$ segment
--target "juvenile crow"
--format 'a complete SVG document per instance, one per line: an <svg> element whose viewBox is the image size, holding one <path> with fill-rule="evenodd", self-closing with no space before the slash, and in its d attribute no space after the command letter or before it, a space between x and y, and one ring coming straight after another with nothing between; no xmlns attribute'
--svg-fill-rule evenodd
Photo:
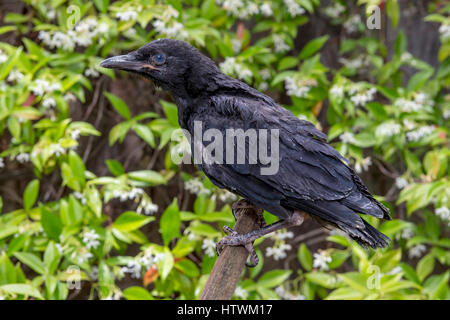
<svg viewBox="0 0 450 320"><path fill-rule="evenodd" d="M100 66L136 73L154 81L157 85L170 92L177 104L180 126L194 136L195 123L201 123L203 130L216 129L225 135L228 129L242 129L245 133L249 129L278 131L278 149L268 150L278 154L278 171L271 174L263 174L261 169L268 166L259 159L252 163L249 154L245 155L245 163L215 161L197 164L214 184L242 196L251 203L279 217L279 222L245 235L239 235L228 228L229 235L217 245L220 249L225 245L242 245L252 251L251 244L256 238L283 227L300 223L300 212L305 212L320 221L341 229L362 245L375 248L387 246L389 239L361 218L357 213L367 214L382 219L391 219L387 209L373 197L354 170L347 165L348 161L327 143L327 136L308 121L298 119L289 111L278 105L269 97L240 81L223 74L212 60L202 54L186 42L169 39L160 39L149 43L136 51L104 60ZM194 154L198 141L191 142L191 149ZM247 138L244 143L249 151L252 146ZM228 151L223 143L224 158ZM257 261L253 251L253 262ZM203 148L208 144L201 141Z"/></svg>

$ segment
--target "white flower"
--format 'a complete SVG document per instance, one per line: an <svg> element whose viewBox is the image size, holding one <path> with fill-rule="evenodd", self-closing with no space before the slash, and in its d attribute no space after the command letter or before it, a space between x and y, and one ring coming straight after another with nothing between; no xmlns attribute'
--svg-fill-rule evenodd
<svg viewBox="0 0 450 320"><path fill-rule="evenodd" d="M21 72L15 69L13 70L12 70L8 76L7 81L13 82L16 81L20 81L24 76Z"/></svg>
<svg viewBox="0 0 450 320"><path fill-rule="evenodd" d="M288 244L284 243L282 243L277 246L271 247L267 247L266 250L266 256L268 257L273 256L274 260L279 260L283 259L287 257L286 251L288 251L292 249L292 246Z"/></svg>
<svg viewBox="0 0 450 320"><path fill-rule="evenodd" d="M248 295L248 292L240 286L237 286L234 292L234 295L239 298L244 299L246 299Z"/></svg>
<svg viewBox="0 0 450 320"><path fill-rule="evenodd" d="M285 80L285 85L286 91L288 95L295 96L300 98L304 98L310 90L311 88L310 83L305 82L300 83L293 78L291 77L286 77Z"/></svg>
<svg viewBox="0 0 450 320"><path fill-rule="evenodd" d="M305 296L304 296L300 294L295 295L290 292L286 291L284 287L283 286L279 286L275 288L275 292L281 299L288 300L305 300Z"/></svg>
<svg viewBox="0 0 450 320"><path fill-rule="evenodd" d="M73 195L76 199L80 200L83 205L85 205L87 200L86 199L86 198L83 193L82 193L76 191L72 193L74 194Z"/></svg>
<svg viewBox="0 0 450 320"><path fill-rule="evenodd" d="M227 190L221 190L221 191L219 195L219 199L224 202L229 202L237 200L237 196L236 195L232 193Z"/></svg>
<svg viewBox="0 0 450 320"><path fill-rule="evenodd" d="M246 79L244 78L250 77L250 79L253 75L251 71L242 64L237 62L235 58L233 57L227 57L224 62L220 63L219 68L225 73L232 76L236 76L241 79Z"/></svg>
<svg viewBox="0 0 450 320"><path fill-rule="evenodd" d="M76 250L72 253L71 258L73 259L78 258L78 263L81 264L85 263L86 262L93 257L93 254L89 252L86 248L81 248L82 250L77 254Z"/></svg>
<svg viewBox="0 0 450 320"><path fill-rule="evenodd" d="M408 181L402 177L399 177L395 179L395 183L396 187L400 190L403 189L409 185Z"/></svg>
<svg viewBox="0 0 450 320"><path fill-rule="evenodd" d="M282 36L277 34L273 34L272 39L274 44L274 48L275 52L280 53L290 50L290 48L288 44L286 44Z"/></svg>
<svg viewBox="0 0 450 320"><path fill-rule="evenodd" d="M419 244L409 249L408 254L408 255L410 259L416 258L420 258L426 251L426 246L422 244Z"/></svg>
<svg viewBox="0 0 450 320"><path fill-rule="evenodd" d="M49 84L49 82L45 80L40 79L36 79L31 86L31 89L35 96L41 96L46 92L46 88L48 88Z"/></svg>
<svg viewBox="0 0 450 320"><path fill-rule="evenodd" d="M117 12L116 14L116 18L120 19L118 20L125 21L136 20L138 16L138 14L136 11L130 10L129 11L121 12Z"/></svg>
<svg viewBox="0 0 450 320"><path fill-rule="evenodd" d="M410 228L406 228L402 230L401 237L402 238L407 240L411 238L415 235L414 231Z"/></svg>
<svg viewBox="0 0 450 320"><path fill-rule="evenodd" d="M401 131L401 125L391 122L385 122L381 124L376 128L376 134L380 136L390 137L399 134Z"/></svg>
<svg viewBox="0 0 450 320"><path fill-rule="evenodd" d="M202 249L204 249L206 255L207 255L210 257L214 257L215 255L215 251L216 245L213 239L210 239L206 238L205 240L204 238L202 245Z"/></svg>
<svg viewBox="0 0 450 320"><path fill-rule="evenodd" d="M47 108L52 108L56 106L56 100L54 98L50 97L49 98L45 98L42 103L42 105L43 107L49 109Z"/></svg>
<svg viewBox="0 0 450 320"><path fill-rule="evenodd" d="M80 131L79 129L75 129L69 134L71 134L71 138L74 140L78 140L78 139L80 135Z"/></svg>
<svg viewBox="0 0 450 320"><path fill-rule="evenodd" d="M0 63L3 63L8 60L8 56L0 49Z"/></svg>
<svg viewBox="0 0 450 320"><path fill-rule="evenodd" d="M414 101L408 100L404 98L400 98L395 100L394 105L395 106L399 108L404 112L416 112L422 109L423 108L422 104L417 103Z"/></svg>
<svg viewBox="0 0 450 320"><path fill-rule="evenodd" d="M238 53L239 53L242 47L242 43L241 40L237 39L232 39L231 42L233 50L233 52L237 54Z"/></svg>
<svg viewBox="0 0 450 320"><path fill-rule="evenodd" d="M16 158L20 163L24 163L29 161L30 157L28 153L19 153Z"/></svg>
<svg viewBox="0 0 450 320"><path fill-rule="evenodd" d="M58 157L63 154L65 153L65 149L58 143L54 143L49 146L50 154Z"/></svg>
<svg viewBox="0 0 450 320"><path fill-rule="evenodd" d="M268 17L273 15L273 11L272 8L269 3L263 3L260 7L260 11L262 15Z"/></svg>
<svg viewBox="0 0 450 320"><path fill-rule="evenodd" d="M159 208L158 205L155 204L143 198L137 210L138 213L142 213L143 210L146 215L149 215L154 213L157 212Z"/></svg>
<svg viewBox="0 0 450 320"><path fill-rule="evenodd" d="M291 16L293 17L304 14L305 12L305 10L294 0L284 0L284 4L288 7L288 10Z"/></svg>
<svg viewBox="0 0 450 320"><path fill-rule="evenodd" d="M136 261L133 260L129 262L126 267L122 267L122 269L121 269L123 273L130 273L132 278L134 278L138 279L141 277L141 273L142 267L140 263Z"/></svg>
<svg viewBox="0 0 450 320"><path fill-rule="evenodd" d="M439 29L439 31L441 35L444 40L450 39L450 25L442 24Z"/></svg>
<svg viewBox="0 0 450 320"><path fill-rule="evenodd" d="M161 20L156 20L152 23L156 31L161 34L164 34L170 37L180 39L185 39L189 36L188 35L182 24L178 22L174 22L170 25L167 23Z"/></svg>
<svg viewBox="0 0 450 320"><path fill-rule="evenodd" d="M84 74L86 77L90 77L97 78L99 76L99 72L96 70L92 68L89 68L85 70Z"/></svg>
<svg viewBox="0 0 450 320"><path fill-rule="evenodd" d="M341 86L337 85L333 85L330 90L329 93L330 95L335 97L338 98L342 98L344 95L344 88Z"/></svg>
<svg viewBox="0 0 450 320"><path fill-rule="evenodd" d="M314 253L313 258L314 256L313 267L314 268L318 268L323 271L329 270L328 263L332 261L331 257L327 255L328 254L324 251L319 251L319 253Z"/></svg>
<svg viewBox="0 0 450 320"><path fill-rule="evenodd" d="M54 10L49 10L46 14L48 19L51 20L55 19L56 15L56 11Z"/></svg>
<svg viewBox="0 0 450 320"><path fill-rule="evenodd" d="M210 190L204 187L202 182L199 179L195 178L194 178L189 180L184 183L185 189L191 192L192 193L199 195L208 195L210 194Z"/></svg>
<svg viewBox="0 0 450 320"><path fill-rule="evenodd" d="M261 82L259 86L258 85L258 90L260 91L264 91L268 90L269 86L270 85L266 82Z"/></svg>
<svg viewBox="0 0 450 320"><path fill-rule="evenodd" d="M366 91L360 92L359 92L350 98L353 103L357 106L361 105L362 106L363 106L368 102L372 100L373 100L376 90L375 88L372 88Z"/></svg>
<svg viewBox="0 0 450 320"><path fill-rule="evenodd" d="M262 80L266 81L270 79L271 79L271 73L269 69L263 69L259 71L260 77L261 75Z"/></svg>
<svg viewBox="0 0 450 320"><path fill-rule="evenodd" d="M359 24L361 24L361 18L359 14L357 14L348 19L343 25L344 29L349 33L354 33L359 30L358 29Z"/></svg>
<svg viewBox="0 0 450 320"><path fill-rule="evenodd" d="M367 158L364 158L360 161L356 162L355 167L356 172L359 173L363 172L364 171L368 171L369 166L372 164L371 158L369 157L365 157Z"/></svg>
<svg viewBox="0 0 450 320"><path fill-rule="evenodd" d="M339 139L344 143L354 143L355 141L354 134L350 132L345 132L339 136Z"/></svg>
<svg viewBox="0 0 450 320"><path fill-rule="evenodd" d="M108 24L103 22L99 24L97 29L98 33L104 33L108 32L109 28Z"/></svg>
<svg viewBox="0 0 450 320"><path fill-rule="evenodd" d="M4 159L0 157L0 169L4 168Z"/></svg>
<svg viewBox="0 0 450 320"><path fill-rule="evenodd" d="M450 221L450 211L448 207L438 207L440 208L436 208L435 213L437 215L443 220L446 221Z"/></svg>
<svg viewBox="0 0 450 320"><path fill-rule="evenodd" d="M406 133L407 140L410 141L416 142L429 135L435 130L435 127L433 126L424 126L412 131Z"/></svg>
<svg viewBox="0 0 450 320"><path fill-rule="evenodd" d="M279 231L272 234L269 236L274 240L281 240L292 239L294 236L293 232L284 230L285 231Z"/></svg>
<svg viewBox="0 0 450 320"><path fill-rule="evenodd" d="M324 9L324 13L331 18L336 18L340 17L343 12L345 12L345 6L341 5L338 1L331 6L329 6Z"/></svg>
<svg viewBox="0 0 450 320"><path fill-rule="evenodd" d="M98 239L101 237L94 231L96 230L91 229L91 230L84 232L82 237L84 238L82 240L88 250L89 249L93 248L95 249L99 246L100 242Z"/></svg>

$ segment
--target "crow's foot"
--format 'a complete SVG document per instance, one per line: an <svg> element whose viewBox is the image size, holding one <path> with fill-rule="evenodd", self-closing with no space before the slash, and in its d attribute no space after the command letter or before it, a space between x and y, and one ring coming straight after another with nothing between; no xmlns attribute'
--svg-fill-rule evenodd
<svg viewBox="0 0 450 320"><path fill-rule="evenodd" d="M253 246L253 242L257 239L282 228L293 226L297 226L302 224L304 219L304 213L296 210L289 219L283 220L278 221L272 224L250 232L245 234L239 234L234 230L227 226L223 227L224 232L228 234L228 235L218 242L216 246L216 251L219 256L223 250L225 246L244 246L250 254L250 264L247 263L247 266L252 267L257 266L259 259Z"/></svg>
<svg viewBox="0 0 450 320"><path fill-rule="evenodd" d="M244 246L248 252L250 256L250 263L245 263L249 267L255 267L259 263L259 259L253 246L253 241L249 235L250 234L240 234L235 231L227 226L223 227L224 232L229 234L217 243L216 248L217 254L220 255L223 250L225 246Z"/></svg>

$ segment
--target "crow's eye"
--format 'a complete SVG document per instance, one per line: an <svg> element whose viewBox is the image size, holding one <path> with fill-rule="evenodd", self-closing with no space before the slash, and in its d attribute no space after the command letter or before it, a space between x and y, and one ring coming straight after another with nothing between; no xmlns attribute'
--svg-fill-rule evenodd
<svg viewBox="0 0 450 320"><path fill-rule="evenodd" d="M160 53L155 56L154 57L154 62L159 65L163 64L165 62L166 58L164 54Z"/></svg>

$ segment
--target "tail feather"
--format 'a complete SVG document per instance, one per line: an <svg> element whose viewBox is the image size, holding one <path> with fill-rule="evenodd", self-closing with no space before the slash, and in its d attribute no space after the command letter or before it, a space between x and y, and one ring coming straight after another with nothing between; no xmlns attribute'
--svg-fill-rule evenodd
<svg viewBox="0 0 450 320"><path fill-rule="evenodd" d="M327 223L344 231L353 239L364 247L381 248L388 246L390 239L373 227L358 215L356 212L365 213L360 210L353 208L356 206L346 206L342 201L301 201L295 200L289 203L289 206L295 208L306 211L307 213L321 221Z"/></svg>

